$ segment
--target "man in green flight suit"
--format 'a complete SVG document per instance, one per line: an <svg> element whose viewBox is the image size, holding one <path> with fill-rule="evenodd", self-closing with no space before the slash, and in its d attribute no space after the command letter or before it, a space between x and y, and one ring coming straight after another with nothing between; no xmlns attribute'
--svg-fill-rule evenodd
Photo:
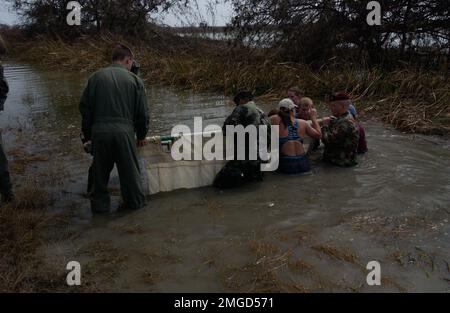
<svg viewBox="0 0 450 313"><path fill-rule="evenodd" d="M137 146L145 146L145 140L149 127L149 118L146 94L143 81L130 71L133 65L134 57L130 49L124 45L120 44L112 51L112 65L98 71L90 76L80 101L80 110L82 117L82 133L85 141L92 141L93 163L92 167L93 181L93 188L91 198L91 208L94 213L106 213L110 211L110 197L107 187L111 172L115 163L118 170L124 207L131 209L141 209L145 204L145 198L140 178L140 171L137 156Z"/></svg>
<svg viewBox="0 0 450 313"><path fill-rule="evenodd" d="M4 202L8 202L13 201L14 197L12 190L12 186L10 178L8 163L4 150L0 131L0 190L1 200ZM0 61L0 111L3 111L4 106L9 90L8 84L4 76L4 70L2 65ZM6 53L6 47L1 36L0 37L0 57Z"/></svg>

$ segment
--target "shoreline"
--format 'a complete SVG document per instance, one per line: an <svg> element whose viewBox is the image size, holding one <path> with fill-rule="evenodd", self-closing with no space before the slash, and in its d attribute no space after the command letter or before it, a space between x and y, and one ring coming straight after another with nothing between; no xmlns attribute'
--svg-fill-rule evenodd
<svg viewBox="0 0 450 313"><path fill-rule="evenodd" d="M146 85L171 86L182 89L188 89L199 92L203 91L218 92L229 96L241 88L247 88L254 91L255 95L261 99L281 99L289 86L297 85L306 91L308 97L319 99L331 91L346 90L352 94L356 105L362 116L374 117L385 123L392 125L402 132L444 136L448 137L450 133L450 82L445 75L413 68L406 68L387 72L377 68L363 70L355 66L335 63L324 66L317 71L304 64L283 62L270 50L245 47L231 47L225 42L194 38L171 38L169 42L154 44L129 44L141 65L141 75ZM122 38L105 36L93 37L84 36L71 43L40 37L36 40L24 39L16 41L16 47L10 50L9 57L14 60L25 62L46 69L91 73L100 68L109 65L109 51L116 42L126 42Z"/></svg>

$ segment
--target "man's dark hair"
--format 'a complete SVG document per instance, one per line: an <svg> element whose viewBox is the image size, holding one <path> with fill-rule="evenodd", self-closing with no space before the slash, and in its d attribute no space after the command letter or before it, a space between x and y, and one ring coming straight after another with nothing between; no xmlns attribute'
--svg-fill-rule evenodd
<svg viewBox="0 0 450 313"><path fill-rule="evenodd" d="M334 93L328 96L328 101L333 102L333 101L337 101L350 100L351 99L349 94L345 92L336 92L338 93Z"/></svg>
<svg viewBox="0 0 450 313"><path fill-rule="evenodd" d="M112 60L113 62L120 61L124 60L126 57L133 57L133 54L130 48L123 44L119 44L113 49L112 54Z"/></svg>
<svg viewBox="0 0 450 313"><path fill-rule="evenodd" d="M296 86L293 86L289 88L288 91L292 92L299 97L303 97L305 95L305 91Z"/></svg>
<svg viewBox="0 0 450 313"><path fill-rule="evenodd" d="M253 98L253 94L250 91L246 90L240 90L234 97L233 102L237 105L239 105L241 99L247 99L248 101L252 101L254 97Z"/></svg>

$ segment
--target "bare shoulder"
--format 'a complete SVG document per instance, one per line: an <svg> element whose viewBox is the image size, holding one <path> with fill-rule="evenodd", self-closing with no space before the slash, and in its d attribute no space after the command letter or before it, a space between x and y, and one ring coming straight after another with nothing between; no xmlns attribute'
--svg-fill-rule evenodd
<svg viewBox="0 0 450 313"><path fill-rule="evenodd" d="M304 129L308 127L309 125L309 123L305 120L301 119L297 119L299 127L300 128Z"/></svg>
<svg viewBox="0 0 450 313"><path fill-rule="evenodd" d="M278 115L274 115L270 117L270 120L272 124L276 125L280 124L281 119Z"/></svg>

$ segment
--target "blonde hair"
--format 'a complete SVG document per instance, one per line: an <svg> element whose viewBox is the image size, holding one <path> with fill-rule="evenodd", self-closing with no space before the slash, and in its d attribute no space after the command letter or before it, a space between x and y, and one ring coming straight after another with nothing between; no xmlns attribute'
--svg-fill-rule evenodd
<svg viewBox="0 0 450 313"><path fill-rule="evenodd" d="M299 105L302 106L308 106L310 107L314 105L313 100L311 98L307 97L304 97L300 99Z"/></svg>

